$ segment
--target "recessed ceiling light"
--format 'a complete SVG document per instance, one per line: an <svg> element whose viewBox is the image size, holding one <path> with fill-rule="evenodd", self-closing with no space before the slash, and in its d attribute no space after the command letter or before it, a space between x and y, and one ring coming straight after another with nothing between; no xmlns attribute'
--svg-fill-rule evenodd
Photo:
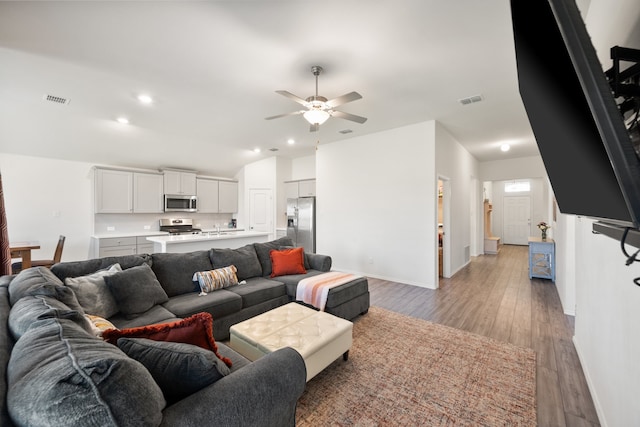
<svg viewBox="0 0 640 427"><path fill-rule="evenodd" d="M506 152L510 150L510 145L508 144L502 144L500 148L502 150L500 151Z"/></svg>
<svg viewBox="0 0 640 427"><path fill-rule="evenodd" d="M287 142L290 146L291 145L295 144L295 140L293 139L288 139Z"/></svg>
<svg viewBox="0 0 640 427"><path fill-rule="evenodd" d="M129 124L129 122L128 118L124 117L119 117L116 119L119 123L124 124Z"/></svg>
<svg viewBox="0 0 640 427"><path fill-rule="evenodd" d="M261 151L261 149L259 148L254 148L253 152L254 151L256 153L260 153Z"/></svg>
<svg viewBox="0 0 640 427"><path fill-rule="evenodd" d="M150 96L146 94L139 94L137 98L141 103L146 104L150 104L153 102L153 98Z"/></svg>

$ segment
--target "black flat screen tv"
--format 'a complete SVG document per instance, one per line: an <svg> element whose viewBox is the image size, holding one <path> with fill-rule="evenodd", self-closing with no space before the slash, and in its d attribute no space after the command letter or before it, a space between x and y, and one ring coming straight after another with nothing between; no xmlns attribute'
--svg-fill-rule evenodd
<svg viewBox="0 0 640 427"><path fill-rule="evenodd" d="M629 130L620 111L574 0L511 0L511 8L519 86L519 90L548 176L559 208L562 213L589 217L619 226L640 228L640 160L632 144Z"/></svg>

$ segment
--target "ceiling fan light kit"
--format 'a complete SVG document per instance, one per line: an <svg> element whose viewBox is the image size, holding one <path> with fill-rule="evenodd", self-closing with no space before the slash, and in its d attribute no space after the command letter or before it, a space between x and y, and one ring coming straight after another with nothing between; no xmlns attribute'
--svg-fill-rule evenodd
<svg viewBox="0 0 640 427"><path fill-rule="evenodd" d="M276 91L276 92L293 100L304 106L308 110L301 110L289 113L282 114L265 118L267 120L293 115L297 115L302 114L305 119L310 123L310 132L318 131L320 125L327 121L331 117L336 117L360 123L366 122L367 118L335 110L334 108L349 102L357 100L363 97L356 92L351 92L334 99L329 100L325 97L318 95L318 76L323 70L321 66L313 66L311 70L315 77L316 83L316 87L315 96L311 96L305 99L299 97L287 91L281 90Z"/></svg>

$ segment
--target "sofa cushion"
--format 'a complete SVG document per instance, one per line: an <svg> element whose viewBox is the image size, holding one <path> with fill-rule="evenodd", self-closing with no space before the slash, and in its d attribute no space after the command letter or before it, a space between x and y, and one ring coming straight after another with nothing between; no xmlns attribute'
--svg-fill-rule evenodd
<svg viewBox="0 0 640 427"><path fill-rule="evenodd" d="M294 274L305 274L306 270L304 264L304 249L300 247L296 248L276 250L275 249L270 251L270 257L272 265L272 271L270 275L271 278L278 276Z"/></svg>
<svg viewBox="0 0 640 427"><path fill-rule="evenodd" d="M228 358L232 361L232 365L230 369L232 373L246 366L251 364L251 361L221 342L217 342L218 347L218 351L221 356Z"/></svg>
<svg viewBox="0 0 640 427"><path fill-rule="evenodd" d="M211 384L230 373L230 368L211 351L192 344L177 343L151 340L143 338L119 338L117 344L128 356L142 363L150 373L163 392L166 400L169 404L185 397Z"/></svg>
<svg viewBox="0 0 640 427"><path fill-rule="evenodd" d="M74 277L83 276L105 269L114 264L119 264L123 270L145 263L151 266L151 255L132 255L109 257L99 258L81 261L64 262L56 264L51 267L51 271L62 281L68 277Z"/></svg>
<svg viewBox="0 0 640 427"><path fill-rule="evenodd" d="M119 311L126 316L136 316L142 314L156 305L168 301L168 296L156 278L156 276L148 265L144 264L139 266L133 267L115 274L104 277L105 282L113 295L117 303Z"/></svg>
<svg viewBox="0 0 640 427"><path fill-rule="evenodd" d="M143 365L125 355L120 349L93 336L72 320L51 318L37 321L16 343L12 352L7 372L8 388L7 401L8 411L16 425L87 426L91 425L110 426L156 426L160 424L165 401L160 389Z"/></svg>
<svg viewBox="0 0 640 427"><path fill-rule="evenodd" d="M194 273L201 271L206 271L214 269L210 260L208 251L203 250L187 253L156 253L152 254L152 268L158 280L169 297L191 292L196 292L200 289L192 280Z"/></svg>
<svg viewBox="0 0 640 427"><path fill-rule="evenodd" d="M238 280L244 280L248 278L261 276L263 272L254 247L252 243L236 249L220 249L214 248L209 251L210 258L214 268L221 268L233 265L236 267Z"/></svg>
<svg viewBox="0 0 640 427"><path fill-rule="evenodd" d="M173 322L181 319L161 305L156 305L149 310L133 318L120 313L108 319L117 328L122 329L143 326L153 324Z"/></svg>
<svg viewBox="0 0 640 427"><path fill-rule="evenodd" d="M25 296L49 296L62 302L70 308L84 314L83 310L72 290L64 286L61 280L56 277L47 267L33 267L22 271L9 283L9 292L11 305L15 305L18 300Z"/></svg>
<svg viewBox="0 0 640 427"><path fill-rule="evenodd" d="M121 265L116 263L106 269L103 269L85 276L71 277L64 278L64 284L73 290L80 304L86 313L107 318L112 316L118 313L118 307L115 299L105 282L104 277L122 271Z"/></svg>
<svg viewBox="0 0 640 427"><path fill-rule="evenodd" d="M230 314L238 312L242 309L242 298L228 289L234 289L232 288L218 290L201 296L197 293L190 293L171 297L168 302L162 304L165 308L179 317L187 317L200 312L207 312L211 314L214 319L220 318Z"/></svg>
<svg viewBox="0 0 640 427"><path fill-rule="evenodd" d="M255 249L260 263L262 268L262 276L270 276L272 271L270 255L270 251L274 249L277 250L281 249L283 247L293 247L294 245L293 241L288 237L283 237L269 242L259 243L254 243L253 245Z"/></svg>
<svg viewBox="0 0 640 427"><path fill-rule="evenodd" d="M320 274L325 272L311 269L305 274L287 275L277 277L277 280L285 284L286 292L288 296L294 299L296 296L297 286L300 280Z"/></svg>
<svg viewBox="0 0 640 427"><path fill-rule="evenodd" d="M54 298L46 296L29 296L21 298L11 309L9 313L8 326L13 337L16 341L38 320L50 318L63 318L70 319L76 322L87 331L91 332L91 326L86 320L81 312L72 309L62 302Z"/></svg>
<svg viewBox="0 0 640 427"><path fill-rule="evenodd" d="M236 285L238 284L238 279L236 274L237 270L234 264L230 266L213 270L202 272L197 272L194 274L194 278L198 283L202 292L207 293L220 289Z"/></svg>
<svg viewBox="0 0 640 427"><path fill-rule="evenodd" d="M227 289L230 291L238 295L242 298L242 308L250 307L261 303L267 301L286 295L285 287L282 282L261 277L254 277L256 278L247 279L246 284Z"/></svg>
<svg viewBox="0 0 640 427"><path fill-rule="evenodd" d="M213 334L213 319L211 315L203 312L175 322L145 326L134 328L117 330L113 329L105 331L102 338L117 346L117 340L122 337L133 338L145 338L160 341L176 342L196 345L202 348L212 351L229 366L231 366L231 361L219 355Z"/></svg>

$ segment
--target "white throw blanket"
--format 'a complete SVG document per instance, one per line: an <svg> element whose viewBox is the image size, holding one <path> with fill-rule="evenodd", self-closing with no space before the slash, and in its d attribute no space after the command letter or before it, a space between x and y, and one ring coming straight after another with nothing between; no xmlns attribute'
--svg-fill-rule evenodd
<svg viewBox="0 0 640 427"><path fill-rule="evenodd" d="M353 274L335 271L324 273L301 280L298 284L296 294L296 300L309 304L324 312L327 300L328 294L330 289L354 280L359 277Z"/></svg>

